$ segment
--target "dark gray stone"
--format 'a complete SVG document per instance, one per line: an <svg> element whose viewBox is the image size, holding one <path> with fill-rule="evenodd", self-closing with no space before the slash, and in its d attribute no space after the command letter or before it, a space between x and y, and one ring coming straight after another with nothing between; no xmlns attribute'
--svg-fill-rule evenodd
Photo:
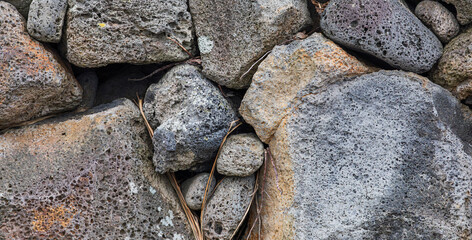
<svg viewBox="0 0 472 240"><path fill-rule="evenodd" d="M229 103L222 95L219 89L203 76L199 69L195 66L184 64L173 68L156 84L151 85L147 91L144 101L144 112L152 127L155 128L153 141L154 147L154 162L157 172L162 173L169 171L185 170L205 162L212 160L231 123L238 118L236 114Z"/></svg>
<svg viewBox="0 0 472 240"><path fill-rule="evenodd" d="M442 52L442 44L432 32L422 24L420 20L407 8L397 0L332 0L322 14L321 27L325 35L342 45L374 56L397 68L418 73L423 73L429 71L439 58Z"/></svg>
<svg viewBox="0 0 472 240"><path fill-rule="evenodd" d="M189 208L196 211L201 210L206 187L210 174L208 173L201 173L183 182L181 186L182 193L184 197ZM213 177L211 182L207 193L207 197L211 196L211 193L216 185L216 181L214 177Z"/></svg>
<svg viewBox="0 0 472 240"><path fill-rule="evenodd" d="M186 0L156 0L152 1L130 0L121 1L111 0L89 0L85 1L75 0L69 0L65 41L65 55L72 64L82 67L98 67L113 63L125 63L142 64L185 60L190 56L173 41L169 37L179 42L189 51L195 52L192 22Z"/></svg>
<svg viewBox="0 0 472 240"><path fill-rule="evenodd" d="M80 112L86 111L94 106L98 83L99 80L97 74L93 71L87 71L77 76L77 80L82 87L83 91L83 94L82 101L78 107L77 106L77 111Z"/></svg>
<svg viewBox="0 0 472 240"><path fill-rule="evenodd" d="M301 29L311 23L306 0L257 0L253 1L239 0L220 1L208 0L190 0L189 5L198 38L198 44L202 59L203 72L210 79L229 88L241 89L249 86L253 72L247 72L257 60L276 45L286 40Z"/></svg>
<svg viewBox="0 0 472 240"><path fill-rule="evenodd" d="M55 119L13 130L8 130L0 136L0 239L174 239L189 240L194 238L173 188L165 176L157 175L154 171L151 160L150 140L138 108L130 100L118 100L110 104L103 105L83 114Z"/></svg>
<svg viewBox="0 0 472 240"><path fill-rule="evenodd" d="M460 32L460 26L453 14L445 7L441 3L427 0L428 1L423 1L416 6L415 10L415 14L424 24L430 28L443 43L447 43Z"/></svg>
<svg viewBox="0 0 472 240"><path fill-rule="evenodd" d="M218 173L228 176L234 176L245 177L253 174L262 166L264 159L264 145L254 133L250 133L248 134L239 134L228 137L223 146L217 161L217 169Z"/></svg>
<svg viewBox="0 0 472 240"><path fill-rule="evenodd" d="M457 19L461 25L466 25L472 22L472 1L468 0L442 0L447 3L452 4L455 6L457 13Z"/></svg>
<svg viewBox="0 0 472 240"><path fill-rule="evenodd" d="M58 43L61 39L65 16L67 8L67 0L33 0L31 3L28 16L27 27L28 33L33 37L38 40L43 42L47 42Z"/></svg>
<svg viewBox="0 0 472 240"><path fill-rule="evenodd" d="M252 195L255 184L255 176L253 175L244 178L236 177L227 177L223 179L216 189L214 193L208 201L203 211L203 220L202 225L205 238L209 240L230 240L238 225L243 218L247 209L251 203Z"/></svg>
<svg viewBox="0 0 472 240"><path fill-rule="evenodd" d="M299 92L299 101L293 103L291 111L279 127L270 144L277 172L268 164L262 213L263 239L282 239L283 233L290 237L284 239L470 239L472 226L472 207L469 203L472 183L472 113L467 107L461 104L446 90L418 75L399 71L381 71L352 78L347 78L325 87L320 88L313 84Z"/></svg>
<svg viewBox="0 0 472 240"><path fill-rule="evenodd" d="M27 18L28 16L29 8L32 1L33 0L3 0L6 2L10 3L15 6L15 7L21 14L24 18Z"/></svg>

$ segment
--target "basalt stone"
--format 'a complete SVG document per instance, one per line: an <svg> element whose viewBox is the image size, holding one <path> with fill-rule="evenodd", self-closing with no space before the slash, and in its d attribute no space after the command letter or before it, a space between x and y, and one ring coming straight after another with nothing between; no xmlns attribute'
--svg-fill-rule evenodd
<svg viewBox="0 0 472 240"><path fill-rule="evenodd" d="M472 114L468 107L461 104L446 90L418 75L399 71L381 71L339 81L324 87L309 85L299 92L299 101L295 103L271 140L269 145L274 158L266 163L264 197L260 204L261 234L263 239L456 239L469 239L472 230L470 195L472 184ZM255 240L259 236L258 222L252 233ZM249 225L260 215L254 214Z"/></svg>
<svg viewBox="0 0 472 240"><path fill-rule="evenodd" d="M23 122L53 114L73 109L78 106L82 98L82 89L74 77L69 67L56 55L47 49L40 43L32 39L26 31L26 24L24 19L13 5L0 0L0 44L1 48L0 53L0 129L19 124Z"/></svg>
<svg viewBox="0 0 472 240"><path fill-rule="evenodd" d="M452 92L455 96L461 100L465 99L472 94L472 65L468 63L472 62L472 30L468 30L450 41L444 48L444 52L437 65L431 75L434 82L444 87Z"/></svg>
<svg viewBox="0 0 472 240"><path fill-rule="evenodd" d="M426 0L428 1L423 1L417 5L415 10L415 14L424 24L430 28L443 43L447 43L448 42L459 33L460 28L459 24L453 14L439 2L432 1Z"/></svg>
<svg viewBox="0 0 472 240"><path fill-rule="evenodd" d="M237 119L236 114L229 103L222 95L219 89L203 76L199 69L195 66L184 64L173 68L156 84L151 85L147 91L144 101L144 111L154 131L153 143L154 147L154 163L157 172L162 173L170 171L186 170L213 159L232 122Z"/></svg>
<svg viewBox="0 0 472 240"><path fill-rule="evenodd" d="M398 0L358 0L354 1L346 0L332 0L323 13L321 23L322 32L331 39L340 44L355 50L369 54L382 60L394 67L404 70L419 73L428 72L440 57L442 52L442 44L432 32L426 27L422 23L413 13Z"/></svg>
<svg viewBox="0 0 472 240"><path fill-rule="evenodd" d="M210 174L208 173L201 173L183 182L181 186L182 193L184 197L189 208L196 211L201 210L205 191ZM207 197L209 197L215 186L216 182L215 178L213 177L208 189L207 193Z"/></svg>
<svg viewBox="0 0 472 240"><path fill-rule="evenodd" d="M237 227L245 215L247 209L251 203L252 196L254 189L255 179L254 175L242 178L240 177L227 177L223 179L216 189L214 193L208 201L203 211L203 220L202 225L205 238L211 240L230 240Z"/></svg>
<svg viewBox="0 0 472 240"><path fill-rule="evenodd" d="M223 146L217 160L217 169L218 173L228 176L234 176L245 177L253 174L260 168L264 160L264 147L262 143L255 134L251 133L247 134L239 134L228 137Z"/></svg>
<svg viewBox="0 0 472 240"><path fill-rule="evenodd" d="M194 46L192 20L185 0L160 0L154 1L128 0L124 1L104 0L81 1L75 0L70 0L67 16L67 22L65 39L65 53L68 59L72 64L82 67L98 67L113 63L125 63L142 64L186 60L189 56L175 41L179 43L189 51L193 52L197 49Z"/></svg>
<svg viewBox="0 0 472 240"><path fill-rule="evenodd" d="M466 25L472 22L472 1L468 0L442 0L445 2L454 5L457 12L457 19L461 25Z"/></svg>
<svg viewBox="0 0 472 240"><path fill-rule="evenodd" d="M295 41L287 45L276 46L259 66L254 76L250 87L245 94L239 110L245 121L252 125L260 139L264 142L267 142L276 130L280 122L285 115L290 102L296 97L297 92L313 81L317 82L319 86L329 83L343 76L353 76L367 73L374 70L347 53L340 47L319 33L314 33L306 39Z"/></svg>
<svg viewBox="0 0 472 240"><path fill-rule="evenodd" d="M27 18L28 16L29 8L32 1L33 0L4 0L4 1L12 4L20 13L23 17Z"/></svg>
<svg viewBox="0 0 472 240"><path fill-rule="evenodd" d="M198 39L198 44L202 59L203 72L210 79L221 85L231 88L241 89L249 86L253 72L249 70L257 60L276 45L286 40L304 27L311 23L310 15L308 11L306 0L280 0L276 1L268 0L245 1L239 0L221 1L207 0L190 0L189 5L195 26Z"/></svg>
<svg viewBox="0 0 472 240"><path fill-rule="evenodd" d="M138 108L130 100L118 100L112 103L95 108L83 114L48 120L41 123L7 131L0 136L0 239L193 239L193 235L172 186L165 176L157 175L153 170L151 158L150 140Z"/></svg>
<svg viewBox="0 0 472 240"><path fill-rule="evenodd" d="M60 41L62 34L62 30L67 7L67 0L33 0L31 3L28 16L27 26L28 32L31 36L40 41L45 42L49 42L56 43Z"/></svg>

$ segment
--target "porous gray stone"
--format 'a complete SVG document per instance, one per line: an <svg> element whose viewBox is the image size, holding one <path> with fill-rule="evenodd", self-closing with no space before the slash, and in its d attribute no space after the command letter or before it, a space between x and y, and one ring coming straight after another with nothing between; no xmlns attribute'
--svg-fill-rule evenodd
<svg viewBox="0 0 472 240"><path fill-rule="evenodd" d="M77 76L77 80L82 87L83 91L83 96L82 101L77 108L77 112L82 112L87 110L93 107L94 105L97 89L98 84L99 80L97 74L93 71L87 71Z"/></svg>
<svg viewBox="0 0 472 240"><path fill-rule="evenodd" d="M96 0L88 1L70 0L67 16L67 22L65 39L65 53L68 59L72 64L82 67L98 67L113 63L125 63L142 64L186 60L190 56L177 44L173 40L178 42L189 51L195 52L192 22L190 14L185 0L160 0L152 1L130 0L123 1L105 0Z"/></svg>
<svg viewBox="0 0 472 240"><path fill-rule="evenodd" d="M444 0L442 1L454 5L457 12L457 19L461 25L466 25L472 22L472 1L470 0Z"/></svg>
<svg viewBox="0 0 472 240"><path fill-rule="evenodd" d="M416 6L415 10L415 14L424 24L430 28L443 43L447 43L460 32L460 26L453 14L439 2L432 1L426 0L428 1L423 1Z"/></svg>
<svg viewBox="0 0 472 240"><path fill-rule="evenodd" d="M4 1L12 4L20 13L24 18L28 18L28 14L30 5L32 1L33 0L4 0Z"/></svg>
<svg viewBox="0 0 472 240"><path fill-rule="evenodd" d="M267 167L261 215L262 223L261 238L266 239L455 239L470 239L472 207L469 203L472 180L472 113L467 107L461 104L446 90L418 75L399 71L381 71L374 73L346 79L324 87L309 85L299 93L300 100L295 103L269 144L273 155L274 167ZM257 234L258 228L252 231Z"/></svg>
<svg viewBox="0 0 472 240"><path fill-rule="evenodd" d="M397 0L359 0L355 1L347 0L331 0L322 15L321 26L324 34L336 42L347 47L372 55L384 61L394 67L404 70L419 73L428 72L440 57L442 52L442 44L434 34L426 27L421 22L410 10Z"/></svg>
<svg viewBox="0 0 472 240"><path fill-rule="evenodd" d="M67 6L67 0L33 0L31 3L28 16L27 27L28 32L31 36L40 41L45 42L58 43L61 39L64 22Z"/></svg>
<svg viewBox="0 0 472 240"><path fill-rule="evenodd" d="M193 177L184 181L181 186L182 193L189 208L196 211L201 210L202 205L206 187L210 174L208 173L201 173ZM209 197L215 186L216 182L215 178L213 177L208 189L207 193L207 197Z"/></svg>
<svg viewBox="0 0 472 240"><path fill-rule="evenodd" d="M239 0L222 1L206 0L190 0L189 5L195 26L198 39L198 44L202 59L203 72L210 79L229 88L241 89L249 86L252 74L255 70L247 72L255 62L275 45L284 41L301 29L311 23L306 0L280 0L276 1L268 0L245 1Z"/></svg>
<svg viewBox="0 0 472 240"><path fill-rule="evenodd" d="M17 129L8 130L0 136L0 239L176 239L189 240L194 238L186 217L171 185L165 176L157 175L154 171L151 160L150 140L138 108L129 100L117 100L110 104L101 106L79 115L70 115Z"/></svg>
<svg viewBox="0 0 472 240"><path fill-rule="evenodd" d="M153 140L154 148L154 155L153 159L157 172L162 173L169 171L187 170L199 164L212 160L220 144L227 132L232 122L237 119L236 114L227 100L223 97L218 88L205 78L196 66L185 64L173 68L156 84L151 85L147 91L144 101L144 111L153 129L155 128Z"/></svg>
<svg viewBox="0 0 472 240"><path fill-rule="evenodd" d="M211 240L230 240L237 227L245 215L247 209L251 203L252 195L255 184L255 175L242 178L240 177L227 177L222 180L209 200L204 208L202 225L205 238Z"/></svg>
<svg viewBox="0 0 472 240"><path fill-rule="evenodd" d="M40 43L31 38L26 31L26 24L24 19L13 5L0 0L0 44L1 48L0 53L0 129L20 124L27 121L53 114L73 109L78 106L82 98L82 89L74 77L69 66L65 63L55 54L47 49Z"/></svg>
<svg viewBox="0 0 472 240"><path fill-rule="evenodd" d="M255 134L250 133L246 134L239 134L228 137L223 146L217 161L217 169L218 173L228 176L238 176L243 177L251 175L259 169L263 163L264 159L264 145Z"/></svg>

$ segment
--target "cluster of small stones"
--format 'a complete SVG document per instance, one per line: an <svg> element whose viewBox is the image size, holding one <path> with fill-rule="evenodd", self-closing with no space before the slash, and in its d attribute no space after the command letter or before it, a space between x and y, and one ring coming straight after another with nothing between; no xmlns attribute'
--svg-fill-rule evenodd
<svg viewBox="0 0 472 240"><path fill-rule="evenodd" d="M187 207L197 215L204 239L472 239L470 192L472 188L472 103L472 30L466 28L472 21L472 2L468 0L419 1L415 0L265 0L243 1L183 0L129 1L93 0L0 0L0 239L195 239L186 211ZM174 173L179 189L168 180L166 173Z"/></svg>

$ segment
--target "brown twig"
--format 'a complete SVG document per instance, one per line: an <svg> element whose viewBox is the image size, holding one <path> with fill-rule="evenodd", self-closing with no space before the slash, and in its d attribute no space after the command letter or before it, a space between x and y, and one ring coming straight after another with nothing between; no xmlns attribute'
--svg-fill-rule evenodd
<svg viewBox="0 0 472 240"><path fill-rule="evenodd" d="M270 161L271 162L274 169L276 180L276 186L279 191L281 195L283 195L283 191L280 189L279 184L277 168L275 164L275 157L274 159L269 148L267 150Z"/></svg>
<svg viewBox="0 0 472 240"><path fill-rule="evenodd" d="M193 58L193 56L181 43L174 39L170 37L167 37L167 38L175 43L180 47L188 54L190 58Z"/></svg>
<svg viewBox="0 0 472 240"><path fill-rule="evenodd" d="M193 65L199 65L201 64L201 60L199 56L192 58L184 61L172 63L163 66L155 70L150 74L144 77L136 79L128 79L128 81L141 81L151 77L156 74L160 72L181 64L185 64L185 63Z"/></svg>

